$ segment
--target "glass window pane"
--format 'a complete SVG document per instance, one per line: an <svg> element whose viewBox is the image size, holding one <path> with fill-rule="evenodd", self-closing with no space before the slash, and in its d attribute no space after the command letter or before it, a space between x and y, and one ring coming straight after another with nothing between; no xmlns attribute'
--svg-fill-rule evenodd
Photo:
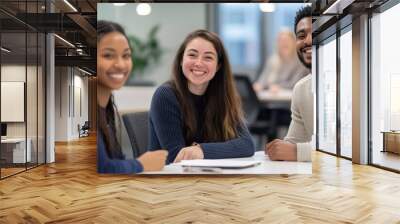
<svg viewBox="0 0 400 224"><path fill-rule="evenodd" d="M38 164L42 164L45 163L45 61L46 57L45 50L45 34L40 33L38 37L39 38L38 43L38 80L37 78L38 84L38 142L37 146L38 152Z"/></svg>
<svg viewBox="0 0 400 224"><path fill-rule="evenodd" d="M351 30L341 35L340 40L340 104L341 136L341 145L340 149L343 156L351 158L352 156L352 32Z"/></svg>
<svg viewBox="0 0 400 224"><path fill-rule="evenodd" d="M1 170L1 178L8 176L35 166L39 163L45 163L45 102L45 77L44 73L45 57L45 35L36 31L32 26L27 26L23 21L27 20L38 19L37 13L43 13L45 9L45 0L35 1L25 1L19 0L15 1L8 0L0 2L0 6L15 15L15 18L4 12L0 12L0 31L1 59L0 63L1 71L1 115L2 131L0 164ZM30 21L34 24L38 21Z"/></svg>
<svg viewBox="0 0 400 224"><path fill-rule="evenodd" d="M331 41L326 43L319 46L318 51L318 121L319 119L318 128L318 143L319 149L325 151L336 154L336 40L334 36Z"/></svg>
<svg viewBox="0 0 400 224"><path fill-rule="evenodd" d="M259 68L261 56L261 28L260 23L262 14L257 4L223 3L225 4L219 4L217 8L218 12L218 32L223 40L234 72L237 73L243 73L253 75L257 70Z"/></svg>
<svg viewBox="0 0 400 224"><path fill-rule="evenodd" d="M28 32L27 35L27 50L28 55L27 70L27 79L26 83L27 89L27 100L26 98L27 106L27 139L31 153L29 154L30 158L28 160L28 168L33 167L37 165L37 102L37 80L38 69L37 65L38 61L37 50L38 42L38 37L36 32Z"/></svg>
<svg viewBox="0 0 400 224"><path fill-rule="evenodd" d="M397 27L400 20L400 3L384 12L373 16L371 20L372 38L371 36L372 46L372 55L371 53L372 65L371 89L372 95L371 99L372 141L372 163L398 170L400 170L400 107L399 103L400 89L400 64L398 61L398 52L400 52L400 45L397 43L400 37L400 33L392 27Z"/></svg>
<svg viewBox="0 0 400 224"><path fill-rule="evenodd" d="M26 161L30 161L30 141L27 145L26 136L25 103L26 79L26 32L14 33L1 33L1 47L8 50L1 50L1 105L1 122L6 130L2 135L1 144L1 169L2 178L25 170Z"/></svg>

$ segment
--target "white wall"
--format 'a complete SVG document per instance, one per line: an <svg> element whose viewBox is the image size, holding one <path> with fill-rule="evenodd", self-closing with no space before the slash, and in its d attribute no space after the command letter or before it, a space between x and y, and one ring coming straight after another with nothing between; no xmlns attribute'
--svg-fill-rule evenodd
<svg viewBox="0 0 400 224"><path fill-rule="evenodd" d="M56 67L55 96L55 141L67 141L79 138L78 137L78 124L83 125L88 119L88 78L80 76L81 72L70 67ZM79 105L82 105L82 114L79 113ZM78 97L80 93L82 97ZM79 94L79 89L81 90ZM81 103L78 101L81 100Z"/></svg>
<svg viewBox="0 0 400 224"><path fill-rule="evenodd" d="M25 65L14 65L10 64L8 65L2 65L1 68L1 80L4 81L9 81L26 82L25 78L26 74L26 68L27 70L29 75L33 68L32 66L25 67ZM25 135L25 122L7 122L7 136L10 137L24 137ZM33 94L29 94L28 92L27 96L29 97L35 95ZM7 110L10 108L1 108L1 110ZM27 119L30 120L30 117Z"/></svg>
<svg viewBox="0 0 400 224"><path fill-rule="evenodd" d="M24 116L26 111L26 119L23 117L21 122L7 122L7 137L11 138L16 137L21 138L27 136L31 143L30 147L32 152L32 161L36 162L37 154L38 153L39 163L44 163L44 127L45 123L43 110L44 108L44 100L43 77L42 68L39 66L34 66L28 65L28 66L17 64L5 64L1 66L1 81L20 82L24 82L26 86L26 107L25 104L24 96L22 96L22 104L19 108L5 107L2 101L2 112L11 113L17 113L16 109ZM18 90L20 94L24 94L24 88ZM2 98L7 96L2 95ZM2 94L3 92L5 89L2 89Z"/></svg>
<svg viewBox="0 0 400 224"><path fill-rule="evenodd" d="M152 10L150 15L146 16L139 16L136 12L136 3L130 3L121 7L115 6L111 3L99 3L97 8L98 12L97 16L98 20L107 20L116 22L122 25L125 29L128 35L133 35L143 40L145 40L150 29L157 24L161 25L157 36L161 43L162 48L166 51L160 61L159 65L155 66L146 72L144 79L153 81L158 85L164 82L170 78L171 67L174 57L179 46L188 33L196 29L206 29L206 4L202 3L181 3L177 4L169 3L151 3Z"/></svg>
<svg viewBox="0 0 400 224"><path fill-rule="evenodd" d="M56 75L55 78L55 141L67 141L68 137L68 128L67 119L69 115L68 112L68 102L69 98L68 93L68 83L69 85L68 76L68 67L56 67L55 70Z"/></svg>
<svg viewBox="0 0 400 224"><path fill-rule="evenodd" d="M75 113L72 113L73 118L71 119L72 123L71 128L72 126L71 134L73 138L77 138L79 135L78 130L77 128L78 124L83 125L85 121L88 121L88 78L76 74L77 70L75 70L74 81L74 93L73 91L74 96L72 96L74 100L74 106L73 110L75 110Z"/></svg>

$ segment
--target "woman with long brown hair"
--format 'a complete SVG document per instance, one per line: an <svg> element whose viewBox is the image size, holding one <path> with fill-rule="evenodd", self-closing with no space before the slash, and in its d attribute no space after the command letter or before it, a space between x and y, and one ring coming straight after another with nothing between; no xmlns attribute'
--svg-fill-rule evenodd
<svg viewBox="0 0 400 224"><path fill-rule="evenodd" d="M112 91L121 88L128 78L133 66L131 58L132 50L130 47L128 40L122 27L118 24L106 21L98 21L97 28L97 75L98 81L97 90L98 112L98 121L97 148L97 167L99 173L138 173L144 171L153 171L160 170L164 167L167 154L166 150L160 150L145 153L137 159L126 160L117 137L117 129L118 114L113 101Z"/></svg>
<svg viewBox="0 0 400 224"><path fill-rule="evenodd" d="M219 37L214 33L204 30L196 30L188 35L178 50L173 65L171 80L157 89L152 100L150 112L150 149L165 148L169 150L168 163L191 159L212 159L246 157L252 156L255 150L254 145L248 130L244 123L243 113L241 107L241 102L236 90L230 65L225 49Z"/></svg>

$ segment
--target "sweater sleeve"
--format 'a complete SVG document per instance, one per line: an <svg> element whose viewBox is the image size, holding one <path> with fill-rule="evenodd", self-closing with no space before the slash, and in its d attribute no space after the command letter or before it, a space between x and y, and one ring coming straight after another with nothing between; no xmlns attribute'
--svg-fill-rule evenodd
<svg viewBox="0 0 400 224"><path fill-rule="evenodd" d="M141 163L137 160L135 159L131 160L111 159L109 157L106 151L105 144L101 133L99 132L97 136L97 169L98 173L105 173L124 174L139 173L143 171L143 167Z"/></svg>
<svg viewBox="0 0 400 224"><path fill-rule="evenodd" d="M297 148L297 161L302 162L310 162L311 160L311 158L312 144L308 142L304 142L306 143L298 143L296 144Z"/></svg>
<svg viewBox="0 0 400 224"><path fill-rule="evenodd" d="M287 135L283 140L296 144L297 148L297 161L311 161L311 153L312 147L311 140L310 136L307 136L305 127L304 120L300 111L300 105L298 105L302 103L302 95L299 91L297 84L293 91L293 97L291 107L291 114L292 112L291 118L292 118Z"/></svg>
<svg viewBox="0 0 400 224"><path fill-rule="evenodd" d="M237 138L229 140L224 142L204 143L200 144L204 154L204 159L216 159L231 158L250 157L254 155L255 151L255 146L253 142L250 134L246 126L241 126L237 129L239 130L239 134Z"/></svg>
<svg viewBox="0 0 400 224"><path fill-rule="evenodd" d="M183 123L180 110L178 101L172 89L166 86L160 86L156 91L153 96L151 104L150 113L150 121L152 126L153 126L150 130L150 149L155 150L157 146L168 150L169 154L168 153L167 163L174 162L175 158L181 149L185 147L185 143L183 131Z"/></svg>

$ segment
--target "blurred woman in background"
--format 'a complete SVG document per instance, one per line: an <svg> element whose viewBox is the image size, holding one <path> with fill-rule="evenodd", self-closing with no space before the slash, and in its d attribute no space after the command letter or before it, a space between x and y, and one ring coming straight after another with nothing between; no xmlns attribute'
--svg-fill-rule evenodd
<svg viewBox="0 0 400 224"><path fill-rule="evenodd" d="M295 37L292 31L288 29L284 29L278 33L277 38L277 49L276 53L269 58L258 80L254 85L254 89L257 91L260 91L264 89L268 89L272 92L278 92L283 89L287 89L292 90L296 82L311 72L307 68L302 65L298 58L296 54L296 48Z"/></svg>

